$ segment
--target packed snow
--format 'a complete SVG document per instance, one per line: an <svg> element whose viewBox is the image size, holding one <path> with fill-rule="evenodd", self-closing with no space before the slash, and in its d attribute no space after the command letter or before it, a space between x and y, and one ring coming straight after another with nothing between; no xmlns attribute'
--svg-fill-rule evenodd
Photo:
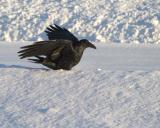
<svg viewBox="0 0 160 128"><path fill-rule="evenodd" d="M0 13L0 41L33 41L46 39L44 31L48 25L55 23L67 28L74 33L80 38L87 38L94 42L107 43L113 42L118 43L160 43L160 0L36 0L1 0Z"/></svg>
<svg viewBox="0 0 160 128"><path fill-rule="evenodd" d="M97 50L87 49L79 65L75 66L71 71L58 70L60 71L49 70L42 66L30 63L26 60L21 60L16 56L20 46L30 44L31 42L14 43L10 44L6 42L1 42L0 53L0 127L3 128L77 128L160 128L160 79L160 46L158 45L117 45L119 44L111 45L103 45L97 44Z"/></svg>
<svg viewBox="0 0 160 128"><path fill-rule="evenodd" d="M160 126L160 71L120 71L91 70L85 71L77 69L70 71L48 71L36 69L2 68L1 67L0 72L0 127L3 128L73 128L159 128Z"/></svg>
<svg viewBox="0 0 160 128"><path fill-rule="evenodd" d="M0 128L160 128L160 37L160 0L66 0L0 0ZM47 38L44 32L47 26L54 23L67 28L76 35L79 39L86 38L96 45L97 50L87 49L84 53L81 62L70 71L59 70L57 71L51 70L41 65L31 63L25 59L21 61L17 54L21 46L27 45L39 40L45 40Z"/></svg>

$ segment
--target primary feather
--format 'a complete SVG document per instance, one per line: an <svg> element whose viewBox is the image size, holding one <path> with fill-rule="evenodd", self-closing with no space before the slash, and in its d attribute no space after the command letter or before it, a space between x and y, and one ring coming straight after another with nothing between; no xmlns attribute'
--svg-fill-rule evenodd
<svg viewBox="0 0 160 128"><path fill-rule="evenodd" d="M61 28L61 27L55 24L55 26L49 25L51 26L46 28L48 29L45 31L47 35L49 40L62 39L66 40L70 40L74 42L72 43L77 43L78 41L78 39L70 32L66 29L65 28Z"/></svg>
<svg viewBox="0 0 160 128"><path fill-rule="evenodd" d="M19 55L21 58L22 59L26 57L36 56L41 55L49 56L51 54L58 48L63 48L64 46L69 44L70 43L72 42L65 40L55 40L51 41L43 41L37 42L31 45L28 45L20 48L24 50L22 50L17 53L21 53Z"/></svg>

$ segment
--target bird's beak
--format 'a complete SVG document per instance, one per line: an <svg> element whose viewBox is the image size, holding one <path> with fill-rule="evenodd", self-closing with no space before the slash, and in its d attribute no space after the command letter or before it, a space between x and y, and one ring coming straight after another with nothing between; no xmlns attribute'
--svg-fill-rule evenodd
<svg viewBox="0 0 160 128"><path fill-rule="evenodd" d="M89 43L88 47L92 47L90 48L96 49L96 46L91 43Z"/></svg>

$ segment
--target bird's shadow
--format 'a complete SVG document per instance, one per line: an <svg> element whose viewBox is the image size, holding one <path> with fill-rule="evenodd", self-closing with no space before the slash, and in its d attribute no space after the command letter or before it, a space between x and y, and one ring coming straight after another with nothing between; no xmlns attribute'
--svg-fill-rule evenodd
<svg viewBox="0 0 160 128"><path fill-rule="evenodd" d="M50 69L42 68L34 68L25 66L17 65L10 65L0 64L0 68L12 68L25 69L33 69L31 70L35 69L38 70L36 69L40 70L44 70L48 71Z"/></svg>

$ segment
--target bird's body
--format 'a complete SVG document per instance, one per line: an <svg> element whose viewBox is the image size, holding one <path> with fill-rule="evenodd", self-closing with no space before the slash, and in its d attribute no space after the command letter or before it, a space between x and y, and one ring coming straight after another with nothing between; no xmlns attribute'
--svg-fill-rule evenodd
<svg viewBox="0 0 160 128"><path fill-rule="evenodd" d="M97 48L87 40L85 39L79 41L77 38L66 29L60 27L56 25L55 26L57 27L49 26L51 27L46 29L48 30L46 32L49 38L49 41L45 41L35 42L34 44L22 47L23 50L19 51L20 55L18 55L22 58L31 57L37 57L34 59L28 59L31 60L33 62L42 64L43 65L55 70L62 69L69 70L74 66L79 63L83 54L84 50L88 47Z"/></svg>
<svg viewBox="0 0 160 128"><path fill-rule="evenodd" d="M74 47L70 44L65 45L67 46L61 47L55 50L46 58L46 62L48 62L48 59L50 63L51 62L55 64L55 67L53 66L50 67L56 70L59 69L64 69L69 70L74 66L79 63L80 60L82 56L84 49L83 49L80 51L78 51L78 47L76 50L76 48L72 48Z"/></svg>

